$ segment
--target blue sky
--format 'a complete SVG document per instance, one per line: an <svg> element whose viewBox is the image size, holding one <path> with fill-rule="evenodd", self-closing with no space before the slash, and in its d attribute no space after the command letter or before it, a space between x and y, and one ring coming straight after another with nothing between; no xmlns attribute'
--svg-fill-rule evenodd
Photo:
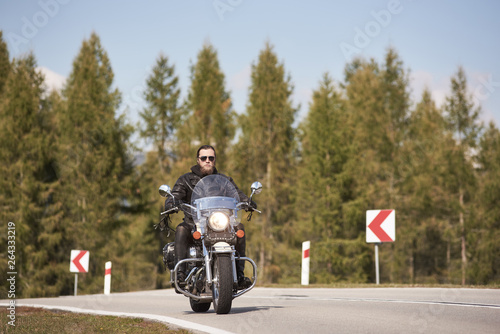
<svg viewBox="0 0 500 334"><path fill-rule="evenodd" d="M214 46L218 53L220 65L226 77L226 87L231 93L235 110L242 113L245 109L250 81L250 70L267 40L271 43L295 86L293 101L302 106L298 117L303 117L307 111L312 92L325 72L329 72L336 82L342 81L344 66L357 54L382 62L388 46L394 47L410 72L414 101L418 100L424 87L428 87L439 106L450 92L450 77L455 74L459 65L465 69L472 97L482 108L481 120L493 121L500 126L500 1L467 1L385 0L377 1L274 1L252 0L146 1L87 1L67 0L5 1L0 2L0 28L7 43L11 57L18 57L33 51L51 86L59 86L72 70L72 63L85 39L94 31L100 36L102 45L108 53L115 76L115 85L122 92L123 102L121 111L126 111L132 123L138 121L138 113L144 106L141 95L145 87L145 81L161 51L168 56L171 63L175 64L184 97L189 83L189 70L203 44L208 41Z"/></svg>

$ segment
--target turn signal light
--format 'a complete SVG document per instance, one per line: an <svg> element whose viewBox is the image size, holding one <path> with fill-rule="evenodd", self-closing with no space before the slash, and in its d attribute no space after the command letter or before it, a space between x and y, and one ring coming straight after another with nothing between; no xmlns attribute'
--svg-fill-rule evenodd
<svg viewBox="0 0 500 334"><path fill-rule="evenodd" d="M192 236L194 236L192 237L196 240L199 240L201 237L201 233L199 231L195 231Z"/></svg>
<svg viewBox="0 0 500 334"><path fill-rule="evenodd" d="M243 230L238 230L236 233L237 237L240 238L244 237L245 234Z"/></svg>

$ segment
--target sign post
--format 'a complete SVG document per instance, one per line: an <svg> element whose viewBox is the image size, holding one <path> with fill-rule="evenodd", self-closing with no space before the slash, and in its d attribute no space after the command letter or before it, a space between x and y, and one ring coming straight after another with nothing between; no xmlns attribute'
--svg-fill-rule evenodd
<svg viewBox="0 0 500 334"><path fill-rule="evenodd" d="M393 242L396 240L395 229L395 210L366 210L366 243L375 243L375 253L376 285L380 284L379 265L379 261L378 246L385 242Z"/></svg>
<svg viewBox="0 0 500 334"><path fill-rule="evenodd" d="M378 249L379 243L375 243L375 257L376 275L376 284L379 285L380 283L379 266L379 258Z"/></svg>
<svg viewBox="0 0 500 334"><path fill-rule="evenodd" d="M76 297L77 293L78 277L78 273L83 272L85 273L88 272L89 260L89 251L85 250L71 250L70 268L70 272L75 272L75 279L74 294Z"/></svg>
<svg viewBox="0 0 500 334"><path fill-rule="evenodd" d="M301 281L301 285L309 285L309 275L310 259L309 255L310 247L310 241L306 241L302 243L302 266Z"/></svg>

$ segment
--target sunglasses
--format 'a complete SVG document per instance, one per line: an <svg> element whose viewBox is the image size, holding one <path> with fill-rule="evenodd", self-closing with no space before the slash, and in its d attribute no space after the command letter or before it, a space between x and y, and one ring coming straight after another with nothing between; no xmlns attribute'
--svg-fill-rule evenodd
<svg viewBox="0 0 500 334"><path fill-rule="evenodd" d="M215 156L200 156L199 159L203 162L207 160L208 157L209 161L213 162L215 160Z"/></svg>

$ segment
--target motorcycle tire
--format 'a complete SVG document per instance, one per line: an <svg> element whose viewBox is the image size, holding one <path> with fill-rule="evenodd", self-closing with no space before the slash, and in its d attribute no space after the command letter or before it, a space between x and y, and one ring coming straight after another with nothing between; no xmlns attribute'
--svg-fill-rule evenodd
<svg viewBox="0 0 500 334"><path fill-rule="evenodd" d="M190 298L190 304L193 311L199 313L207 312L210 308L211 304L211 302L203 302Z"/></svg>
<svg viewBox="0 0 500 334"><path fill-rule="evenodd" d="M213 272L213 279L212 292L214 309L217 314L226 314L230 312L232 303L233 283L233 277L232 262L229 254L220 254L214 259Z"/></svg>

